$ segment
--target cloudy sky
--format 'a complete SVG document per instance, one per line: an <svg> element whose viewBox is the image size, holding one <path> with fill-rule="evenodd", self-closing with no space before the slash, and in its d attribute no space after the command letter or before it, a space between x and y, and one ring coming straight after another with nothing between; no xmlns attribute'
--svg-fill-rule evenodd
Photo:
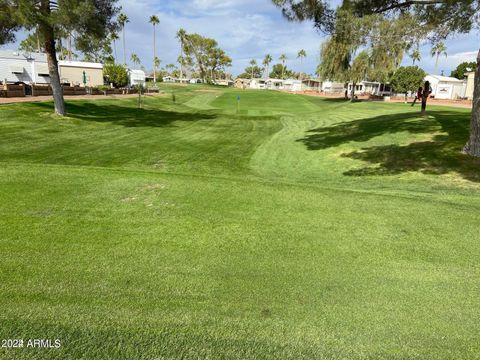
<svg viewBox="0 0 480 360"><path fill-rule="evenodd" d="M177 29L183 28L190 32L196 32L216 39L220 46L233 58L233 66L229 71L235 75L242 72L252 58L260 62L266 53L270 53L276 61L281 53L286 53L289 58L287 67L313 74L319 59L319 49L324 37L314 30L311 23L290 23L283 18L278 8L274 7L269 0L120 0L120 4L130 20L126 27L127 49L127 59L132 52L138 55L147 69L152 68L152 27L148 22L149 16L155 14L161 19L157 31L157 53L164 65L175 62L179 54L179 46L175 36ZM461 62L474 60L480 43L480 36L477 32L467 35L459 35L447 41L448 57L440 57L439 70L444 70L446 75ZM434 61L429 54L430 45L426 44L422 48L422 60L420 64L427 72L434 72ZM301 64L296 55L300 49L305 49L308 55L307 59ZM117 47L118 59L122 58L123 50L119 41ZM406 56L403 64L411 64L411 60Z"/></svg>

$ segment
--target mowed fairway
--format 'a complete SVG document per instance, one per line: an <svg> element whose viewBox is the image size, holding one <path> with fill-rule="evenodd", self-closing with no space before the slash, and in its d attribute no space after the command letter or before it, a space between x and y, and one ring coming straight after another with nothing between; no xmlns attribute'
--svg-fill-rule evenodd
<svg viewBox="0 0 480 360"><path fill-rule="evenodd" d="M61 339L60 349L0 349L0 359L301 359L472 359L480 357L480 162L459 153L468 135L469 111L444 107L431 108L428 118L418 118L418 109L402 104L354 103L273 92L247 91L196 86L186 87L164 87L168 95L147 97L143 109L137 109L136 99L69 101L67 119L53 117L51 102L0 106L0 339ZM170 92L174 90L177 102L173 104ZM241 96L238 112L236 97Z"/></svg>

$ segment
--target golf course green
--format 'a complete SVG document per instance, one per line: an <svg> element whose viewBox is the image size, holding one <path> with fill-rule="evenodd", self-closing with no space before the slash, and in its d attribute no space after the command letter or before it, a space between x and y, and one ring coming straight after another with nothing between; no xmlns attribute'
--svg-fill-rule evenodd
<svg viewBox="0 0 480 360"><path fill-rule="evenodd" d="M460 152L468 136L470 110L429 106L427 117L419 117L419 107L376 102L356 102L267 91L228 89L218 87L162 85L166 94L145 97L143 108L137 108L137 98L67 101L68 117L53 116L53 103L46 102L0 105L0 339L23 339L25 347L16 348L0 347L0 359L474 359L480 357L480 160L467 157ZM26 347L28 339L60 340L61 346L48 348Z"/></svg>

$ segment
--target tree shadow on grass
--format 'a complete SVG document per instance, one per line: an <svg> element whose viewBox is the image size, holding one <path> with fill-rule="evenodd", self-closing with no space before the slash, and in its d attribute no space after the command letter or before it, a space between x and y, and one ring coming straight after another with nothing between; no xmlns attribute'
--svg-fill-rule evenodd
<svg viewBox="0 0 480 360"><path fill-rule="evenodd" d="M322 127L308 131L307 135L298 141L303 142L309 150L317 150L335 147L352 142L365 142L377 136L406 132L413 134L432 134L431 140L413 142L405 145L393 144L364 147L358 150L342 154L343 157L363 161L372 165L363 168L349 170L343 173L347 176L392 175L413 171L429 174L439 175L453 172L470 181L480 182L480 160L466 155L460 152L468 138L470 116L468 112L442 110L440 111L430 111L428 117L424 118L415 113L405 113L385 115L343 123L327 127Z"/></svg>
<svg viewBox="0 0 480 360"><path fill-rule="evenodd" d="M127 127L160 127L171 126L172 123L178 121L187 121L210 120L215 119L216 115L210 112L182 112L163 110L151 107L138 109L134 104L126 105L120 105L104 103L82 102L70 102L65 104L68 116L79 120L103 123L110 123ZM52 109L52 103L35 103L35 106Z"/></svg>

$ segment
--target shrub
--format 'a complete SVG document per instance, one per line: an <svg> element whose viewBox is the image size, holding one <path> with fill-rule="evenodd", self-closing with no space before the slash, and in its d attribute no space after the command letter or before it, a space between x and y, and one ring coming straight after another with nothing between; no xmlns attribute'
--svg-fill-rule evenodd
<svg viewBox="0 0 480 360"><path fill-rule="evenodd" d="M115 64L106 64L104 67L104 77L106 82L112 83L114 87L119 88L124 87L128 85L128 81L129 79L127 69L123 65Z"/></svg>

